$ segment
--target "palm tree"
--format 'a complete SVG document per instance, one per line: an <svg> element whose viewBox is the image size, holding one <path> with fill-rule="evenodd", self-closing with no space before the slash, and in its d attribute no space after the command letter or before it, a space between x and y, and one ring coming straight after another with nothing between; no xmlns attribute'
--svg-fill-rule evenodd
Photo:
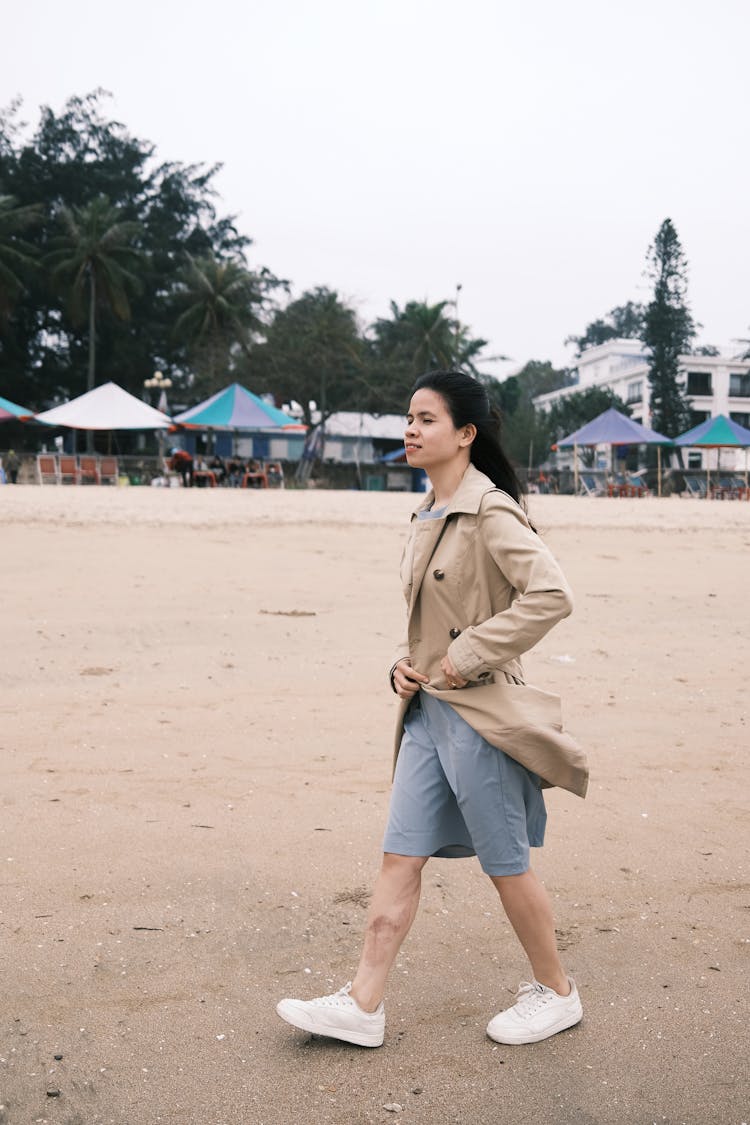
<svg viewBox="0 0 750 1125"><path fill-rule="evenodd" d="M184 340L200 362L207 364L206 390L213 390L227 371L232 350L237 344L246 356L250 353L253 335L263 327L258 311L264 303L264 278L253 273L241 262L235 259L224 260L212 257L195 258L189 256L181 272L175 297L177 307L182 309L174 324L174 335Z"/></svg>
<svg viewBox="0 0 750 1125"><path fill-rule="evenodd" d="M391 303L392 314L399 327L402 343L408 348L412 370L415 375L434 368L450 368L455 362L455 322L444 313L449 301L442 301L432 306L424 302L409 301L401 311L395 302Z"/></svg>
<svg viewBox="0 0 750 1125"><path fill-rule="evenodd" d="M69 307L74 323L83 323L88 311L88 367L87 390L93 390L96 379L96 320L98 307L108 308L118 319L125 321L130 319L129 291L138 292L142 286L135 271L144 263L144 253L135 245L143 229L140 223L123 218L122 212L103 194L82 207L61 207L58 216L63 232L50 240L51 249L45 259L54 280L67 283Z"/></svg>
<svg viewBox="0 0 750 1125"><path fill-rule="evenodd" d="M0 322L8 321L13 305L25 288L22 275L38 267L35 259L37 252L35 247L20 237L19 233L39 223L42 218L42 210L40 205L17 206L14 197L7 195L0 195Z"/></svg>

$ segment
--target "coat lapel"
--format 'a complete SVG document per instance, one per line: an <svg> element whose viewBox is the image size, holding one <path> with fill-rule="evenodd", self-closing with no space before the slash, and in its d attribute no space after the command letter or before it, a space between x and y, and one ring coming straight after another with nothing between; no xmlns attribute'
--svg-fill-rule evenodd
<svg viewBox="0 0 750 1125"><path fill-rule="evenodd" d="M414 530L414 546L412 560L412 584L409 605L410 614L416 602L427 568L446 527L447 518L420 521L417 520Z"/></svg>
<svg viewBox="0 0 750 1125"><path fill-rule="evenodd" d="M432 489L413 513L413 542L411 570L411 591L408 599L410 615L414 607L425 575L431 559L446 528L449 517L455 513L466 512L475 514L479 509L482 498L487 492L495 489L495 485L485 476L477 471L474 466L470 464L452 500L446 510L445 518L439 519L431 519L420 521L418 515L419 510L429 509L434 501L434 493Z"/></svg>

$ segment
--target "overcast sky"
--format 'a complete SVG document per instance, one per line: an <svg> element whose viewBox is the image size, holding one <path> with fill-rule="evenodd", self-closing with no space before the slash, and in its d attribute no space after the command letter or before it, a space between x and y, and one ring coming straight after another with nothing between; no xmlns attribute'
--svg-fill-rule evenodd
<svg viewBox="0 0 750 1125"><path fill-rule="evenodd" d="M459 318L490 343L486 354L509 356L516 366L532 357L570 363L573 351L562 342L619 303L649 299L644 270L647 249L664 217L673 219L689 262L691 311L704 326L699 341L737 351L733 338L750 336L750 211L748 199L750 148L749 0L364 0L131 0L125 5L69 0L36 0L13 7L5 22L0 106L21 94L25 119L35 125L40 103L59 110L67 98L101 86L112 92L111 113L135 135L155 142L160 159L224 164L217 181L223 213L236 213L240 230L254 239L250 265L264 265L293 282L295 291L326 284L353 302L364 322L388 313L389 301L454 299L460 284ZM513 369L509 363L486 364L500 376Z"/></svg>

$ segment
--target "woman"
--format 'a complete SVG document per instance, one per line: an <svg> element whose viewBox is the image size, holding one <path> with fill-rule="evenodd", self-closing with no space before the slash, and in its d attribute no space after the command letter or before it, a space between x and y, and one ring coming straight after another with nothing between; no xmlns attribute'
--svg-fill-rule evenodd
<svg viewBox="0 0 750 1125"><path fill-rule="evenodd" d="M561 571L529 522L522 507L518 481L499 443L499 421L481 384L461 372L439 372L423 375L415 385L407 420L405 447L409 466L425 469L433 488L414 515L401 569L408 609L406 634L390 674L391 686L401 700L393 787L382 867L374 889L360 963L353 981L334 995L307 1001L283 999L276 1008L282 1019L303 1030L366 1046L380 1046L385 1033L383 998L388 973L418 909L422 869L430 856L455 857L475 854L498 891L506 913L532 965L532 982L522 984L514 1004L491 1020L486 1033L500 1043L533 1043L580 1022L582 1010L576 986L560 964L549 897L529 867L529 846L542 846L546 817L541 787L558 784L583 797L587 783L585 761L575 742L562 732L557 698L524 684L520 657L572 610L569 590Z"/></svg>

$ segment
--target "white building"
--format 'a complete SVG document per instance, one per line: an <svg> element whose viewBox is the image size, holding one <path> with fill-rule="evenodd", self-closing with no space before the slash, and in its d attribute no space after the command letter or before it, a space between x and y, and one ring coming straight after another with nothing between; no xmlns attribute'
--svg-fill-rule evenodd
<svg viewBox="0 0 750 1125"><path fill-rule="evenodd" d="M325 424L325 443L323 460L336 462L372 464L378 462L381 454L403 444L406 421L405 416L389 414L378 415L356 412L338 412L329 416Z"/></svg>
<svg viewBox="0 0 750 1125"><path fill-rule="evenodd" d="M548 410L552 404L592 387L611 390L630 406L633 419L647 426L651 426L648 354L640 340L617 339L585 350L578 361L576 384L536 397L533 402L537 409ZM682 387L691 406L691 424L696 425L710 417L722 414L727 415L741 425L750 428L750 360L726 355L711 356L685 355L680 357ZM717 468L717 450L687 450L687 464L692 468ZM727 469L745 469L747 456L744 451L724 449L721 453L721 466Z"/></svg>

